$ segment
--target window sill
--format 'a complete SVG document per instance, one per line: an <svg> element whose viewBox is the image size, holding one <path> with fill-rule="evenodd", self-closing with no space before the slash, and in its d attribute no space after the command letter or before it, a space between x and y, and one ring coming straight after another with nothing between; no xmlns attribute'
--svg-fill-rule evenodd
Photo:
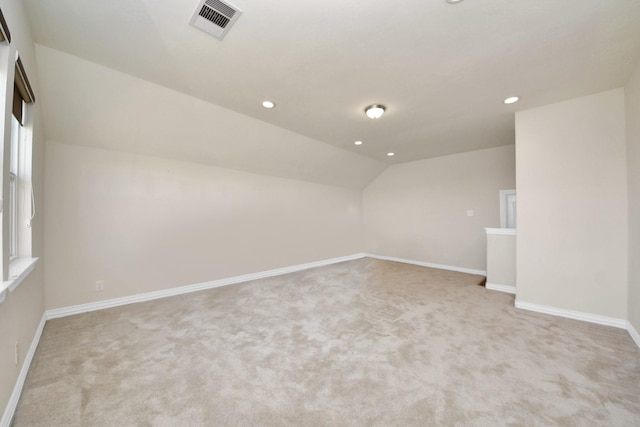
<svg viewBox="0 0 640 427"><path fill-rule="evenodd" d="M35 267L35 265L39 258L17 258L10 262L9 269L9 280L0 283L0 304L5 300L7 292L13 292L18 286L29 274Z"/></svg>

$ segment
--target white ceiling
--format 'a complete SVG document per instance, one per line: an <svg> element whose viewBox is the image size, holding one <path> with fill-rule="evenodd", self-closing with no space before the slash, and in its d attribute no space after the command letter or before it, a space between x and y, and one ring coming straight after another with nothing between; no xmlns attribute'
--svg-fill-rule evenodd
<svg viewBox="0 0 640 427"><path fill-rule="evenodd" d="M337 147L390 163L402 162L514 143L514 112L624 85L640 55L640 0L467 0L453 6L443 0L368 1L232 0L244 12L222 43L187 24L198 1L194 0L25 0L34 39L37 43L207 101ZM366 119L362 109L372 103L384 103L389 110L381 120ZM519 95L522 101L510 107L502 103L504 97ZM266 98L278 103L274 110L263 109L260 104ZM386 157L387 151L395 151L396 157ZM366 141L356 148L354 140Z"/></svg>

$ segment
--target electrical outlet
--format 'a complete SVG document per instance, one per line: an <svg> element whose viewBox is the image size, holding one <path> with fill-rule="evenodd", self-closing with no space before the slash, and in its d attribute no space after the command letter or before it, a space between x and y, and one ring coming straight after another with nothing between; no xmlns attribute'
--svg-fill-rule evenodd
<svg viewBox="0 0 640 427"><path fill-rule="evenodd" d="M99 292L104 290L104 282L103 280L99 280L95 282L95 289L98 293Z"/></svg>
<svg viewBox="0 0 640 427"><path fill-rule="evenodd" d="M20 357L19 348L19 344L16 340L15 345L15 362L16 366L18 365L19 361L19 355Z"/></svg>
<svg viewBox="0 0 640 427"><path fill-rule="evenodd" d="M471 217L474 216L474 210L467 210L467 216Z"/></svg>

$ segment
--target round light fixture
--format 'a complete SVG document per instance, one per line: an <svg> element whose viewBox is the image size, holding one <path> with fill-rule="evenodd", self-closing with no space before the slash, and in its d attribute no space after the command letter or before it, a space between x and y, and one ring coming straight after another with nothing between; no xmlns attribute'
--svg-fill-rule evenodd
<svg viewBox="0 0 640 427"><path fill-rule="evenodd" d="M365 108L365 112L368 117L372 119L377 119L381 117L385 113L386 109L386 107L382 105L378 104L374 104L369 106Z"/></svg>
<svg viewBox="0 0 640 427"><path fill-rule="evenodd" d="M395 155L395 153L393 152L389 152L388 151L387 156L391 157Z"/></svg>
<svg viewBox="0 0 640 427"><path fill-rule="evenodd" d="M271 101L266 100L262 102L262 105L264 108L271 109L275 107L275 103Z"/></svg>
<svg viewBox="0 0 640 427"><path fill-rule="evenodd" d="M355 141L354 144L357 145L362 145L363 143L363 141L359 140L357 141Z"/></svg>
<svg viewBox="0 0 640 427"><path fill-rule="evenodd" d="M504 102L506 104L512 104L518 101L519 99L519 97L515 96L505 99Z"/></svg>

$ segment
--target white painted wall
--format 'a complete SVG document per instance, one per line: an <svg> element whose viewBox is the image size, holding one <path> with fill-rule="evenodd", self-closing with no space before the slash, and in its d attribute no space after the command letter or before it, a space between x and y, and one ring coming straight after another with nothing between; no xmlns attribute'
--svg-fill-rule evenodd
<svg viewBox="0 0 640 427"><path fill-rule="evenodd" d="M487 284L512 286L516 287L516 235L498 234L491 230L487 230Z"/></svg>
<svg viewBox="0 0 640 427"><path fill-rule="evenodd" d="M361 191L258 175L184 162L115 151L69 145L47 141L45 251L47 280L46 293L47 308L56 308L153 291L348 255L361 252ZM95 280L104 280L104 292L95 292Z"/></svg>
<svg viewBox="0 0 640 427"><path fill-rule="evenodd" d="M515 188L515 162L514 145L495 148L395 165L388 168L364 190L363 200L364 212L365 251L375 254L469 269L486 270L486 246L485 227L500 227L499 190ZM467 210L474 210L474 217L467 216Z"/></svg>
<svg viewBox="0 0 640 427"><path fill-rule="evenodd" d="M386 167L383 163L286 130L184 94L44 46L36 45L37 60L41 70L42 101L44 110L47 139L72 144L117 150L185 161L316 183L361 189ZM265 110L263 114L278 115L278 108Z"/></svg>
<svg viewBox="0 0 640 427"><path fill-rule="evenodd" d="M628 318L636 330L640 332L640 63L638 63L625 89L626 111L627 153L628 189L629 213L629 283Z"/></svg>
<svg viewBox="0 0 640 427"><path fill-rule="evenodd" d="M14 292L8 294L5 301L0 306L0 416L1 418L10 397L44 311L44 269L42 263L38 263L35 270L24 280ZM33 168L32 175L36 205L39 208L32 224L32 253L34 257L41 257L43 253L43 236L44 214L42 209L43 203L44 181L44 137L40 111L40 95L37 64L35 58L34 47L29 30L29 26L24 13L22 2L17 0L0 0L0 6L12 34L12 45L17 48L35 93L36 101L32 110L34 117L33 144ZM20 357L17 366L14 361L14 351L16 341L20 347ZM0 70L4 75L8 70Z"/></svg>
<svg viewBox="0 0 640 427"><path fill-rule="evenodd" d="M516 113L516 161L518 198L517 275L517 298L519 302L536 304L622 319L627 317L627 260L628 238L627 185L624 108L624 94L622 88Z"/></svg>

